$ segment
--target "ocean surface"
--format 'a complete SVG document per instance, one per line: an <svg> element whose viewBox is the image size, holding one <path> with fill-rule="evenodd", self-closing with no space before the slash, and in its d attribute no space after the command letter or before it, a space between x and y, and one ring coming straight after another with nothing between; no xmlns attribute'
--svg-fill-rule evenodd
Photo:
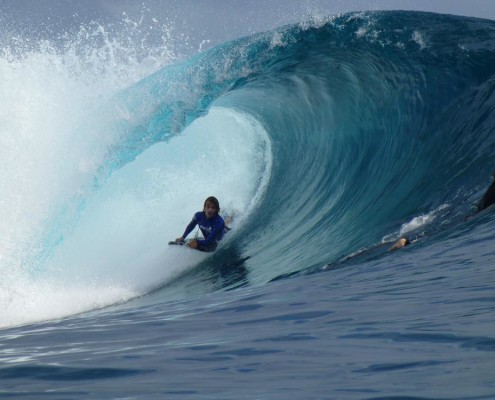
<svg viewBox="0 0 495 400"><path fill-rule="evenodd" d="M417 12L349 13L307 20L219 45L185 58L171 52L166 30L156 35L164 41L139 41L131 35L132 24L113 27L89 23L73 35L37 40L11 35L4 26L0 49L0 221L0 398L33 399L221 399L466 400L495 399L495 210L475 214L476 204L490 184L495 166L495 21ZM222 216L234 215L232 228L213 255L166 244L178 236L209 195L219 198ZM393 253L387 249L403 235L413 243Z"/></svg>

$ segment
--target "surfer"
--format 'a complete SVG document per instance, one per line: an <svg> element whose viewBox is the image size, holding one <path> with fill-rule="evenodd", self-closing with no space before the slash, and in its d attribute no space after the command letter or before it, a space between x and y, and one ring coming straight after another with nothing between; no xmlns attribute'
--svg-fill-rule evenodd
<svg viewBox="0 0 495 400"><path fill-rule="evenodd" d="M481 212L483 210L487 208L491 205L495 203L495 171L494 171L492 176L494 180L491 185L487 190L482 198L478 204L477 208L477 212Z"/></svg>
<svg viewBox="0 0 495 400"><path fill-rule="evenodd" d="M189 234L198 225L203 235L204 239L193 239L187 242L187 246L193 249L205 252L211 252L215 250L219 242L223 237L225 229L225 223L223 219L219 214L220 210L219 202L215 197L211 196L205 200L203 210L195 213L192 220L186 228L182 236L176 239L176 242L183 243Z"/></svg>

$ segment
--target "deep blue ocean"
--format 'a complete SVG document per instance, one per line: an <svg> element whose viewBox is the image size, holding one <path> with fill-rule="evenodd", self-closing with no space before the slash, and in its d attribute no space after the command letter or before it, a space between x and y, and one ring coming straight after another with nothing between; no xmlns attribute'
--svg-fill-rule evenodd
<svg viewBox="0 0 495 400"><path fill-rule="evenodd" d="M0 271L0 398L33 399L229 399L470 400L495 399L495 210L475 214L477 203L491 183L495 164L495 21L429 13L393 11L346 14L304 21L229 42L181 59L166 46L150 45L96 23L81 27L77 35L47 41L5 36L0 42ZM166 244L179 236L210 194L219 199L223 216L234 215L232 228L213 255ZM390 245L405 235L413 243L390 253Z"/></svg>

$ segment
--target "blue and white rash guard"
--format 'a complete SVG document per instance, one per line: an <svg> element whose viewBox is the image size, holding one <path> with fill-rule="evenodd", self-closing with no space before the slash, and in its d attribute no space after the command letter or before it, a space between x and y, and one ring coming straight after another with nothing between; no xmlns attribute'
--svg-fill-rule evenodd
<svg viewBox="0 0 495 400"><path fill-rule="evenodd" d="M213 217L208 219L203 211L195 213L192 220L186 228L182 237L185 239L194 228L198 225L205 239L201 240L197 239L198 249L204 251L213 251L217 246L219 241L223 238L225 227L225 223L222 217L218 214Z"/></svg>

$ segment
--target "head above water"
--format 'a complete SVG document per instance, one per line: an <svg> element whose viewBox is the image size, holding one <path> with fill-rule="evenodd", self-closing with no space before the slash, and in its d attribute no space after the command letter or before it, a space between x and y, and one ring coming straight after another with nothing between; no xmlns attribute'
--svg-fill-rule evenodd
<svg viewBox="0 0 495 400"><path fill-rule="evenodd" d="M207 215L209 217L209 212L208 211L213 208L217 211L214 214L214 215L218 215L220 211L220 208L218 199L216 197L210 196L205 200L203 210Z"/></svg>
<svg viewBox="0 0 495 400"><path fill-rule="evenodd" d="M402 237L388 250L390 251L394 251L402 248L410 244L412 242L406 237Z"/></svg>

